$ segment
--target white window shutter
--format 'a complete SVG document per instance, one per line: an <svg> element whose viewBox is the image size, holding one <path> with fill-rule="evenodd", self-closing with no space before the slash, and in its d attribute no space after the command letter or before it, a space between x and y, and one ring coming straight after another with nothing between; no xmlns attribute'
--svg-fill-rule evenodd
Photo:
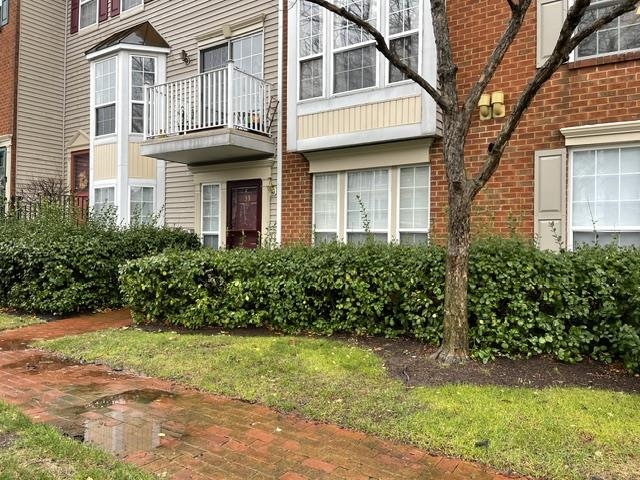
<svg viewBox="0 0 640 480"><path fill-rule="evenodd" d="M568 0L537 0L537 67L541 67L553 51L566 16L568 8Z"/></svg>
<svg viewBox="0 0 640 480"><path fill-rule="evenodd" d="M567 243L566 232L567 178L566 149L561 149L539 151L535 152L534 195L534 233L538 241L539 249L558 250L561 246L566 247Z"/></svg>

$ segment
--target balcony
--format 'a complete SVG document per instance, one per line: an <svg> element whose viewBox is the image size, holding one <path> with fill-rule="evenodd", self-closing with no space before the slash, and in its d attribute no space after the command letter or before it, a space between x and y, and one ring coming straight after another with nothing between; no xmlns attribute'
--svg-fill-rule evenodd
<svg viewBox="0 0 640 480"><path fill-rule="evenodd" d="M261 79L237 69L230 61L228 66L181 80L146 87L144 141L141 145L141 155L186 164L191 166L226 162L261 159L272 156L275 152L274 142L271 136L271 126L276 107L275 100L271 95L271 85Z"/></svg>

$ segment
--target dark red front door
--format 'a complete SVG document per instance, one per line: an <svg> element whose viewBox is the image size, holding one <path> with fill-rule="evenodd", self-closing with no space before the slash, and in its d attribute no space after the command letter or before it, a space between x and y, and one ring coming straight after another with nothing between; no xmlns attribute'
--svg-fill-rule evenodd
<svg viewBox="0 0 640 480"><path fill-rule="evenodd" d="M249 248L256 248L259 244L260 240L261 220L261 193L262 187L261 180L249 180L245 181L228 182L227 187L227 238L226 240L227 248L234 248L238 247Z"/></svg>

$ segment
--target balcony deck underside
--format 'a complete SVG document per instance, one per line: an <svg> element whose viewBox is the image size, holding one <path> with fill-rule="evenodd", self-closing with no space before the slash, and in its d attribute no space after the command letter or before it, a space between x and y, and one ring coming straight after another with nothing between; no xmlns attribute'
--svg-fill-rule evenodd
<svg viewBox="0 0 640 480"><path fill-rule="evenodd" d="M148 139L141 144L140 151L141 155L163 160L190 165L199 165L239 161L256 160L270 157L275 154L274 138L237 129L222 128L216 129L161 138Z"/></svg>

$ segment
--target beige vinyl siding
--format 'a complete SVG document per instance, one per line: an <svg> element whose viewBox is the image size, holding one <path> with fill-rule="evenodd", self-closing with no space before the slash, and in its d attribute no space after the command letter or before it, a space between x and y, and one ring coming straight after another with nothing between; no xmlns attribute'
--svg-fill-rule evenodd
<svg viewBox="0 0 640 480"><path fill-rule="evenodd" d="M157 163L158 161L152 158L141 156L139 152L139 143L129 143L128 154L128 174L129 178L156 179L157 173Z"/></svg>
<svg viewBox="0 0 640 480"><path fill-rule="evenodd" d="M298 139L304 139L321 137L379 129L403 125L421 123L421 96L415 96L386 101L315 113L298 117Z"/></svg>
<svg viewBox="0 0 640 480"><path fill-rule="evenodd" d="M95 146L94 150L93 165L93 169L94 181L101 180L116 179L117 169L117 151L116 153L117 144L113 143L111 144L107 144Z"/></svg>
<svg viewBox="0 0 640 480"><path fill-rule="evenodd" d="M63 120L64 102L64 67L66 2L53 2L41 0L21 1L20 10L20 26L16 144L16 185L18 194L22 186L36 178L59 178L64 176Z"/></svg>
<svg viewBox="0 0 640 480"><path fill-rule="evenodd" d="M66 132L66 146L70 143L78 129L89 131L90 97L90 79L89 62L85 59L84 52L111 35L148 20L170 45L171 50L167 58L167 80L170 81L195 75L199 72L198 38L212 32L220 31L224 25L244 24L248 18L264 14L264 78L273 85L272 94L277 93L277 50L278 28L278 5L276 0L252 0L249 13L247 9L247 2L238 0L227 0L219 2L208 0L185 0L178 2L167 0L154 0L139 13L112 18L85 32L81 31L68 37L68 66ZM165 211L167 223L193 229L195 211L194 188L192 176L186 166L167 162L166 175L166 200ZM181 50L186 51L192 61L186 66L181 57ZM278 129L274 123L274 133ZM272 209L275 213L275 201Z"/></svg>

